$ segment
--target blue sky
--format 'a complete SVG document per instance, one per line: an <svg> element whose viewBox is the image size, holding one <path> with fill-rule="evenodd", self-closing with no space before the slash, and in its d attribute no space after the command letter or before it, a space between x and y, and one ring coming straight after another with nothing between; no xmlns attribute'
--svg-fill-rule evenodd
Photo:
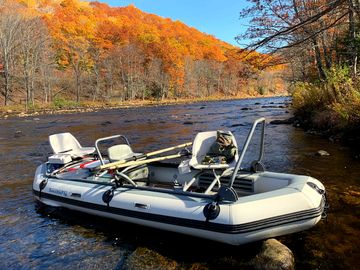
<svg viewBox="0 0 360 270"><path fill-rule="evenodd" d="M143 11L155 14L175 20L179 20L190 26L194 27L203 32L213 35L218 38L231 44L239 46L234 38L240 33L245 30L246 21L240 21L239 16L239 12L246 4L246 0L100 0L100 2L105 2L112 6L126 6L130 4L133 4Z"/></svg>

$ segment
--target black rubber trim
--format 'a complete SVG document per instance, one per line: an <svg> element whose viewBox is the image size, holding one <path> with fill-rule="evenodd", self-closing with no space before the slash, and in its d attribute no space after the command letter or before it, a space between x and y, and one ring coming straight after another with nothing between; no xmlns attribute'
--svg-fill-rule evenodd
<svg viewBox="0 0 360 270"><path fill-rule="evenodd" d="M264 219L247 223L235 225L222 224L210 222L202 221L168 216L156 214L141 212L113 207L105 205L101 205L67 198L43 192L40 197L76 206L123 216L168 224L205 230L229 234L238 234L251 232L288 224L300 221L303 221L315 218L321 216L324 209L325 202L323 198L319 207L311 209ZM39 196L39 191L33 190L34 196Z"/></svg>

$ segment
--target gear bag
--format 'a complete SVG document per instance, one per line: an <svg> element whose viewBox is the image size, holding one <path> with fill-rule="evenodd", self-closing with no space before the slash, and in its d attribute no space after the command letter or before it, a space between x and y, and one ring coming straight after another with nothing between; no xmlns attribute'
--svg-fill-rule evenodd
<svg viewBox="0 0 360 270"><path fill-rule="evenodd" d="M202 164L225 164L229 163L233 161L235 157L237 149L233 142L233 137L231 133L226 131L217 131L217 138L210 148L209 152L206 154L202 162Z"/></svg>

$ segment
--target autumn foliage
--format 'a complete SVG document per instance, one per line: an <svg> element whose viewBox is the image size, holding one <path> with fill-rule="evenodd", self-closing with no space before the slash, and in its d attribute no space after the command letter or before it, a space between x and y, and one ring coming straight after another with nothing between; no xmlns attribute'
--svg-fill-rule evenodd
<svg viewBox="0 0 360 270"><path fill-rule="evenodd" d="M29 20L39 19L33 30L42 28L41 37L44 41L36 47L29 49L29 53L36 54L37 58L31 78L25 78L22 74L24 59L19 56L18 48L14 46L9 55L4 55L4 50L0 51L0 66L7 66L2 79L7 88L1 92L6 104L14 100L27 81L26 103L47 102L60 96L78 101L82 99L103 100L118 98L122 100L130 99L167 98L220 95L238 95L250 80L255 81L258 75L262 74L270 57L257 53L239 52L239 48L233 46L188 26L183 23L143 12L132 5L115 8L99 2L83 2L76 0L12 0L0 1L0 31L6 32L5 25L2 21L17 15L19 25L28 24ZM24 37L24 29L13 29L12 38L20 43ZM252 89L246 88L247 94L258 90L255 85Z"/></svg>

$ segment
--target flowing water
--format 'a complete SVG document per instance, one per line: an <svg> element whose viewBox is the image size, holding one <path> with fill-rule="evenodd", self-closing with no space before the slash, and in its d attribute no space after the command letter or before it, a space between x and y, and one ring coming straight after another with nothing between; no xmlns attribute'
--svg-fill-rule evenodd
<svg viewBox="0 0 360 270"><path fill-rule="evenodd" d="M91 146L97 138L118 134L127 136L135 150L146 152L191 141L198 131L225 129L231 130L235 134L239 145L242 145L253 121L259 117L266 117L268 122L275 119L285 119L292 115L286 105L290 100L286 98L264 98L179 105L110 110L89 113L41 116L0 120L0 269L121 269L126 257L138 247L144 247L174 260L183 268L235 269L239 267L239 262L248 256L258 243L237 247L232 247L181 235L146 228L64 211L38 211L34 203L32 193L32 181L36 166L43 162L50 149L47 141L48 135L68 131L74 134L83 145ZM321 222L311 230L279 238L284 243L293 251L298 269L357 269L360 256L359 220L360 192L359 180L360 176L360 165L359 154L354 149L335 144L324 138L312 135L290 125L274 125L268 124L266 130L265 155L264 160L267 170L310 175L322 181L326 187L329 195L330 207L327 219ZM314 154L320 149L328 151L332 156L319 157ZM248 160L257 154L258 141L250 150Z"/></svg>

